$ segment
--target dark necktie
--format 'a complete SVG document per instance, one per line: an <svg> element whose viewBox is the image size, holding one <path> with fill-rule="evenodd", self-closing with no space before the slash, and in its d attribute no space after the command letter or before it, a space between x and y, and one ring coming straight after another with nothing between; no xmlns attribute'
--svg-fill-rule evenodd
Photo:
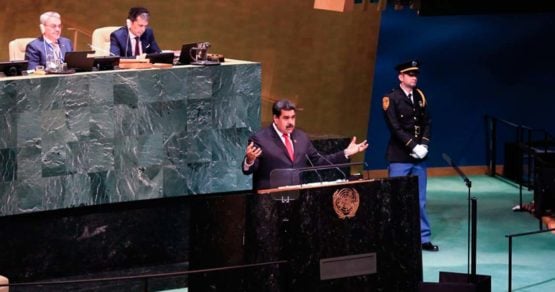
<svg viewBox="0 0 555 292"><path fill-rule="evenodd" d="M135 37L135 56L136 56L140 55L140 51L139 47L140 41L139 37Z"/></svg>
<svg viewBox="0 0 555 292"><path fill-rule="evenodd" d="M288 135L287 134L283 134L284 139L286 148L288 153L291 160L292 161L294 161L294 153L292 145Z"/></svg>
<svg viewBox="0 0 555 292"><path fill-rule="evenodd" d="M409 92L408 97L412 104L413 102L414 104L413 97L412 93L411 92L410 94Z"/></svg>

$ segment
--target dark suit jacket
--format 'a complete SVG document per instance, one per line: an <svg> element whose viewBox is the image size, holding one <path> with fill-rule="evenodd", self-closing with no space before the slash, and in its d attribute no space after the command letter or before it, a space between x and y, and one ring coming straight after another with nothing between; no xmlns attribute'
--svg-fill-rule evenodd
<svg viewBox="0 0 555 292"><path fill-rule="evenodd" d="M291 139L293 143L295 160L292 162L287 153L286 147L274 129L272 124L270 126L260 130L249 139L249 144L252 140L256 146L262 148L262 154L246 172L241 163L241 166L244 174L253 174L253 188L254 190L271 188L270 181L270 174L272 170L276 169L309 167L311 162L316 165L325 165L329 164L314 147L307 134L300 130L296 129L291 133ZM333 163L343 163L349 161L345 157L343 151L328 155L324 155L326 159ZM310 162L306 159L310 158Z"/></svg>
<svg viewBox="0 0 555 292"><path fill-rule="evenodd" d="M122 27L111 33L110 38L110 52L115 55L125 57L131 57L133 52L129 36L128 27ZM140 40L142 48L143 53L149 54L152 53L157 53L161 52L159 47L155 40L153 30L150 28L146 28L145 32L140 36Z"/></svg>
<svg viewBox="0 0 555 292"><path fill-rule="evenodd" d="M397 87L383 97L382 104L384 112L384 117L390 131L390 138L386 156L389 162L414 163L422 161L421 159L416 159L410 156L413 148L418 144L429 145L431 138L431 120L427 110L427 101L421 90L416 87L413 91L413 97L414 103L412 103L401 88Z"/></svg>
<svg viewBox="0 0 555 292"><path fill-rule="evenodd" d="M32 41L27 45L25 55L25 60L28 60L28 70L35 69L39 65L46 66L46 53L45 48L50 54L50 49L46 43L42 36ZM72 51L72 44L70 40L61 36L58 41L60 47L62 60L64 57L66 52Z"/></svg>

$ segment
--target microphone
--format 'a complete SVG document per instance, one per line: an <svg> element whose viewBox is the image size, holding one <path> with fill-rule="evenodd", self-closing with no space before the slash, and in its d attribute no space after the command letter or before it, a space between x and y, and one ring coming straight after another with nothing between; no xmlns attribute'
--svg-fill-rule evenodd
<svg viewBox="0 0 555 292"><path fill-rule="evenodd" d="M88 44L88 46L92 49L96 51L100 51L104 53L108 53L111 56L118 56L114 54L108 50L103 49L95 46L91 44Z"/></svg>
<svg viewBox="0 0 555 292"><path fill-rule="evenodd" d="M328 163L328 164L333 166L335 164L330 161L324 156L318 152L316 152L318 156ZM344 180L347 180L347 176L346 175L339 167L335 166L335 169L339 171L343 177Z"/></svg>
<svg viewBox="0 0 555 292"><path fill-rule="evenodd" d="M313 169L314 173L315 171L320 181L320 183L323 183L323 179L317 169ZM311 166L314 167L314 165L307 154L305 152L305 156Z"/></svg>

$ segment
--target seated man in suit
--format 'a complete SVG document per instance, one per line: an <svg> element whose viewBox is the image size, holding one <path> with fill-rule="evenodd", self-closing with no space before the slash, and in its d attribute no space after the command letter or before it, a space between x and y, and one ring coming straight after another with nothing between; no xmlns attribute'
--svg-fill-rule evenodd
<svg viewBox="0 0 555 292"><path fill-rule="evenodd" d="M149 17L149 11L143 7L132 7L129 11L126 27L121 27L110 34L110 52L114 55L124 57L129 57L138 56L142 54L159 53L161 52L155 40L153 30L148 27Z"/></svg>
<svg viewBox="0 0 555 292"><path fill-rule="evenodd" d="M55 12L45 12L40 17L40 28L42 35L28 44L26 48L25 56L25 60L28 60L28 69L35 69L38 65L46 66L48 70L64 62L65 53L72 50L72 44L70 40L61 36L62 26L60 13Z"/></svg>
<svg viewBox="0 0 555 292"><path fill-rule="evenodd" d="M272 108L273 116L273 123L268 127L261 129L250 138L242 168L245 175L253 174L253 188L254 190L271 188L270 179L270 172L275 169L296 168L308 167L312 164L319 165L324 165L332 163L342 163L347 162L349 157L359 152L365 151L368 145L366 140L356 145L356 137L353 137L351 142L345 150L335 153L323 156L314 147L307 134L300 130L295 129L296 109L295 105L291 102L287 100L281 100L274 103Z"/></svg>

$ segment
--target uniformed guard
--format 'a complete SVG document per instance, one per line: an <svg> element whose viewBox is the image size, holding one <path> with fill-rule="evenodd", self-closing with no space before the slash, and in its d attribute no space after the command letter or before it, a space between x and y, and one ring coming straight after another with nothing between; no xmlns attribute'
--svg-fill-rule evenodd
<svg viewBox="0 0 555 292"><path fill-rule="evenodd" d="M417 82L420 64L417 60L396 65L395 69L398 73L399 85L383 97L382 104L385 120L390 132L390 139L388 144L386 157L389 162L389 177L413 175L418 176L420 209L421 233L422 250L438 251L439 247L431 243L431 230L426 211L426 196L427 174L426 160L431 139L430 131L431 121L427 110L428 106L425 95L417 86Z"/></svg>

